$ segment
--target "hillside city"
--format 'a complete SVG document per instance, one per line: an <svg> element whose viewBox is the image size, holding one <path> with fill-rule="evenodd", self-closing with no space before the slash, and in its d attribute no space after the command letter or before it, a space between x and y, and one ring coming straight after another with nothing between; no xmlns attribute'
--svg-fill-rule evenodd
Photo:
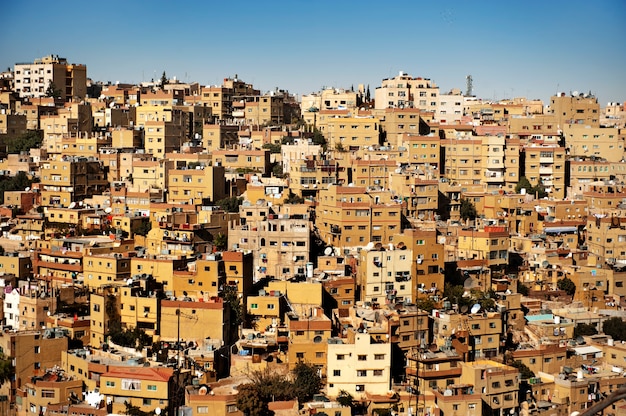
<svg viewBox="0 0 626 416"><path fill-rule="evenodd" d="M626 113L623 103L600 104L592 92L555 92L548 102L523 97L500 100L481 99L473 94L472 76L459 80L461 88L444 91L433 80L402 72L375 85L327 87L300 97L283 90L261 91L234 74L217 86L185 82L166 76L136 85L95 81L88 77L87 66L51 54L0 72L0 283L2 287L0 347L0 414L14 415L71 416L135 415L298 416L388 416L517 415L566 416L604 409L603 415L626 415L626 402L605 400L626 385Z"/></svg>

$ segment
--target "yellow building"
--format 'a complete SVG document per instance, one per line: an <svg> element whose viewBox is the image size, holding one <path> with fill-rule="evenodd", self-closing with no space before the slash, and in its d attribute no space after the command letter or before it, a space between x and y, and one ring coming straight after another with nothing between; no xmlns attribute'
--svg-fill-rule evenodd
<svg viewBox="0 0 626 416"><path fill-rule="evenodd" d="M599 127L600 111L600 106L596 97L590 94L578 94L576 91L568 96L563 92L551 97L549 106L547 113L554 116L561 129L568 124L583 124L595 127Z"/></svg>
<svg viewBox="0 0 626 416"><path fill-rule="evenodd" d="M17 407L19 414L44 414L49 405L67 403L69 397L78 399L82 397L83 389L83 382L68 376L63 370L52 369L33 379L33 381L26 383L18 391L22 398Z"/></svg>
<svg viewBox="0 0 626 416"><path fill-rule="evenodd" d="M270 153L268 149L259 150L233 149L231 150L216 150L212 152L214 165L225 167L230 172L238 172L245 173L256 172L263 175L268 175L270 170Z"/></svg>
<svg viewBox="0 0 626 416"><path fill-rule="evenodd" d="M622 156L624 149L624 137L620 133L620 129L616 128L592 127L591 125L580 125L577 124L564 126L563 131L565 142L571 156L590 157L605 159L610 162L618 162L622 160Z"/></svg>
<svg viewBox="0 0 626 416"><path fill-rule="evenodd" d="M314 308L309 316L305 315L289 314L286 315L286 325L289 331L289 338L288 361L290 370L293 370L298 362L304 362L314 366L321 370L321 375L326 376L327 352L328 341L331 337L331 333L332 325L330 320L320 308Z"/></svg>
<svg viewBox="0 0 626 416"><path fill-rule="evenodd" d="M447 179L453 183L464 184L480 184L483 180L483 164L482 157L483 149L482 140L475 138L457 138L453 139L445 139L440 142L444 149L444 157L442 169L442 173Z"/></svg>
<svg viewBox="0 0 626 416"><path fill-rule="evenodd" d="M466 360L485 358L491 359L498 355L503 328L501 313L492 312L486 313L474 313L466 314L450 313L441 311L435 314L433 327L434 341L439 347L446 347L446 343L451 341L457 352L463 355Z"/></svg>
<svg viewBox="0 0 626 416"><path fill-rule="evenodd" d="M20 279L25 280L30 275L32 264L31 257L18 252L12 252L6 251L0 254L0 272L4 275L14 275Z"/></svg>
<svg viewBox="0 0 626 416"><path fill-rule="evenodd" d="M87 72L87 66L79 64L70 64L65 58L61 58L57 55L49 55L35 60L31 63L17 63L14 68L16 91L21 97L30 97L34 98L46 96L46 91L52 83L58 90L60 94L58 98L63 101L68 101L85 99L87 90L86 86Z"/></svg>
<svg viewBox="0 0 626 416"><path fill-rule="evenodd" d="M108 188L108 183L101 162L93 159L77 158L63 158L59 160L49 160L43 164L41 172L41 204L45 206L54 206L67 207L73 202L78 202L95 195L99 195Z"/></svg>
<svg viewBox="0 0 626 416"><path fill-rule="evenodd" d="M168 406L175 380L173 376L174 370L170 368L158 367L137 367L132 369L125 367L112 367L100 376L100 393L113 399L112 412L119 413L125 411L125 401L143 411L152 411L158 407L162 409Z"/></svg>
<svg viewBox="0 0 626 416"><path fill-rule="evenodd" d="M352 395L355 399L360 400L368 394L382 394L386 395L390 388L391 343L376 343L368 333L356 333L352 344L340 338L332 338L328 340L327 351L328 351L327 374L328 395L335 398L343 389Z"/></svg>
<svg viewBox="0 0 626 416"><path fill-rule="evenodd" d="M483 414L487 411L492 413L505 414L513 413L519 410L518 394L519 390L519 380L520 374L518 369L490 360L480 360L475 362L461 363L462 371L460 383L465 384L470 384L474 386L474 391L481 394L483 402Z"/></svg>
<svg viewBox="0 0 626 416"><path fill-rule="evenodd" d="M388 243L392 241L393 235L400 230L401 211L402 207L401 203L396 201L392 194L388 191L368 191L366 187L352 186L331 186L320 191L316 222L321 237L327 244L343 247L353 247L364 246L371 242Z"/></svg>
<svg viewBox="0 0 626 416"><path fill-rule="evenodd" d="M223 341L228 346L237 335L237 329L232 327L230 319L230 308L218 298L211 301L192 301L170 300L164 299L160 301L160 313L158 321L160 328L160 339L174 341L179 338L188 341L192 340L198 343L207 338Z"/></svg>
<svg viewBox="0 0 626 416"><path fill-rule="evenodd" d="M508 263L508 249L510 245L510 240L509 233L505 227L485 226L482 230L468 229L463 229L458 231L458 249L460 258L465 259L478 259L485 260L488 266L494 270L502 270Z"/></svg>
<svg viewBox="0 0 626 416"><path fill-rule="evenodd" d="M326 125L326 130L324 134L331 149L342 150L357 150L363 147L375 146L379 144L379 120L373 117L347 116L349 117L328 118Z"/></svg>
<svg viewBox="0 0 626 416"><path fill-rule="evenodd" d="M366 248L360 251L360 258L357 275L357 283L360 288L361 300L379 305L393 305L405 302L410 303L414 300L413 295L413 289L415 285L412 278L413 264L413 251L403 246L396 250L394 246L387 248L382 245L378 248L374 247L370 250Z"/></svg>
<svg viewBox="0 0 626 416"><path fill-rule="evenodd" d="M205 204L209 201L214 203L226 197L225 180L225 168L222 166L218 166L188 165L183 168L170 169L168 173L168 202L174 204L181 204L198 205Z"/></svg>
<svg viewBox="0 0 626 416"><path fill-rule="evenodd" d="M260 290L258 296L248 296L246 304L246 311L252 321L253 326L259 330L263 330L270 327L278 325L284 320L284 315L287 310L287 304L285 294L276 290L265 291L267 290Z"/></svg>
<svg viewBox="0 0 626 416"><path fill-rule="evenodd" d="M145 136L144 143L145 152L159 158L163 158L167 153L171 153L180 149L185 139L185 133L184 126L181 121L147 121L144 131Z"/></svg>
<svg viewBox="0 0 626 416"><path fill-rule="evenodd" d="M406 247L406 251L412 253L414 260L411 271L412 283L412 291L411 298L416 299L424 297L435 297L442 293L444 285L444 278L443 271L445 259L444 256L444 246L437 241L437 232L434 230L422 229L405 229L403 233L394 235L394 242L397 248Z"/></svg>
<svg viewBox="0 0 626 416"><path fill-rule="evenodd" d="M420 77L413 77L400 71L398 75L392 78L384 78L380 87L376 87L375 94L375 109L396 108L417 108L423 111L436 112L439 106L439 88L434 82L429 79Z"/></svg>

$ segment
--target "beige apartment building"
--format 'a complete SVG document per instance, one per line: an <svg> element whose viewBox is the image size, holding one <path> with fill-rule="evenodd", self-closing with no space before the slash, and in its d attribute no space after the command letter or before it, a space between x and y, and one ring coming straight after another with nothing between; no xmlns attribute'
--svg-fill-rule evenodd
<svg viewBox="0 0 626 416"><path fill-rule="evenodd" d="M353 115L352 116L328 118L326 121L326 127L324 134L328 142L329 148L337 150L357 150L364 147L374 146L379 144L379 119L374 117Z"/></svg>
<svg viewBox="0 0 626 416"><path fill-rule="evenodd" d="M329 188L320 190L316 222L321 237L327 244L342 247L354 247L365 246L370 242L387 244L392 242L393 235L400 230L402 204L396 201L394 196L388 191L368 191L366 187L354 186L330 186Z"/></svg>
<svg viewBox="0 0 626 416"><path fill-rule="evenodd" d="M433 135L426 136L411 134L403 134L401 137L400 146L406 149L408 162L411 165L417 166L424 174L433 176L438 175L441 164L441 142L440 138Z"/></svg>
<svg viewBox="0 0 626 416"><path fill-rule="evenodd" d="M554 116L558 125L561 129L570 124L580 124L589 125L593 127L598 127L600 118L600 106L595 96L588 94L579 94L575 91L568 96L564 92L551 97L549 106L547 113Z"/></svg>
<svg viewBox="0 0 626 416"><path fill-rule="evenodd" d="M444 149L444 157L442 170L442 174L452 183L465 184L482 184L484 179L482 155L483 151L482 140L478 138L441 139L441 144Z"/></svg>
<svg viewBox="0 0 626 416"><path fill-rule="evenodd" d="M391 386L390 364L391 360L391 343L380 343L373 340L370 334L364 333L356 333L353 342L339 338L332 338L328 341L327 350L328 357L327 366L327 383L329 396L336 397L340 391L345 390L358 400L362 399L368 394L387 394Z"/></svg>
<svg viewBox="0 0 626 416"><path fill-rule="evenodd" d="M418 77L413 77L400 71L398 75L392 78L384 78L380 87L376 87L375 95L375 109L396 108L402 108L406 107L419 109L426 112L436 112L439 106L439 88L434 82L429 79Z"/></svg>
<svg viewBox="0 0 626 416"><path fill-rule="evenodd" d="M412 282L412 299L425 298L432 298L436 299L442 293L444 286L444 276L443 271L445 259L444 254L444 246L437 241L437 231L433 229L426 229L414 228L412 229L406 229L400 234L394 235L394 242L397 247L406 247L406 251L412 252L415 259L411 272Z"/></svg>
<svg viewBox="0 0 626 416"><path fill-rule="evenodd" d="M414 300L413 295L413 288L415 284L412 277L413 265L413 252L404 246L397 249L392 245L388 248L382 245L378 248L364 249L359 252L360 259L357 271L357 283L360 289L361 300L382 306L387 305L392 306L398 303L410 303Z"/></svg>
<svg viewBox="0 0 626 416"><path fill-rule="evenodd" d="M458 254L461 259L470 260L475 259L484 260L489 268L493 270L503 270L508 263L508 249L510 245L510 240L509 231L505 227L491 226L486 226L482 229L462 229L458 231ZM487 287L491 287L490 282L487 282Z"/></svg>
<svg viewBox="0 0 626 416"><path fill-rule="evenodd" d="M527 146L522 149L522 157L524 161L522 173L530 182L534 186L541 181L550 196L557 199L564 199L566 192L566 155L565 148L554 146Z"/></svg>
<svg viewBox="0 0 626 416"><path fill-rule="evenodd" d="M58 160L49 160L42 165L41 172L41 205L67 207L73 202L83 201L86 198L101 194L108 188L108 184L102 163L94 159L80 158L62 158Z"/></svg>
<svg viewBox="0 0 626 416"><path fill-rule="evenodd" d="M604 159L610 162L618 162L622 160L624 156L624 136L618 128L593 127L589 125L570 124L563 127L563 134L565 138L566 147L569 149L569 155L590 158Z"/></svg>
<svg viewBox="0 0 626 416"><path fill-rule="evenodd" d="M271 206L266 203L258 203L254 205L241 205L240 210L240 217L239 222L232 222L229 227L228 235L230 247L234 250L251 250L254 258L254 274L255 278L271 277L282 280L305 275L305 267L309 260L310 242L310 220L307 206L286 204L282 206Z"/></svg>
<svg viewBox="0 0 626 416"><path fill-rule="evenodd" d="M216 150L212 152L213 163L217 166L222 166L230 172L248 173L255 172L264 175L269 175L270 167L270 151L266 149L260 150L236 149L230 150Z"/></svg>
<svg viewBox="0 0 626 416"><path fill-rule="evenodd" d="M86 98L86 92L87 66L80 64L69 64L65 58L61 58L57 55L49 55L30 63L17 63L14 67L14 75L15 89L21 98L34 98L46 96L46 91L51 84L60 92L60 100L66 101L80 100Z"/></svg>
<svg viewBox="0 0 626 416"><path fill-rule="evenodd" d="M207 86L201 88L201 101L212 109L212 114L220 120L223 120L231 117L232 113L232 109L233 89L225 86L212 86Z"/></svg>
<svg viewBox="0 0 626 416"><path fill-rule="evenodd" d="M225 180L225 170L224 166L209 166L202 164L196 166L189 164L168 171L167 199L169 203L176 204L203 205L207 201L216 202L226 197Z"/></svg>
<svg viewBox="0 0 626 416"><path fill-rule="evenodd" d="M484 136L480 137L482 144L482 170L483 174L482 181L487 191L502 189L505 185L506 171L505 160L506 146L505 139L503 135L497 136Z"/></svg>
<svg viewBox="0 0 626 416"><path fill-rule="evenodd" d="M186 139L184 126L176 121L169 122L165 121L147 121L144 130L145 137L144 142L144 146L145 152L159 158L164 158L166 153L172 153L175 151L179 151L183 143Z"/></svg>
<svg viewBox="0 0 626 416"><path fill-rule="evenodd" d="M419 171L396 169L395 172L389 174L389 189L393 192L404 202L403 211L407 218L425 220L432 220L437 213L439 208L439 181L436 179L425 179L419 175Z"/></svg>
<svg viewBox="0 0 626 416"><path fill-rule="evenodd" d="M386 135L386 140L389 145L397 147L402 145L401 139L406 136L416 136L420 134L420 129L422 121L422 113L420 109L411 107L397 108L399 107L389 107L379 111L379 116L381 126Z"/></svg>
<svg viewBox="0 0 626 416"><path fill-rule="evenodd" d="M519 411L518 393L519 391L519 379L520 375L519 370L513 367L489 360L480 360L473 362L461 363L462 370L461 379L461 384L470 384L474 386L474 391L481 394L482 400L483 414L512 414Z"/></svg>
<svg viewBox="0 0 626 416"><path fill-rule="evenodd" d="M328 341L331 337L332 329L332 324L330 319L325 315L320 308L313 309L309 315L287 314L285 323L289 331L289 340L288 359L289 367L292 371L299 362L305 362L310 364L321 370L322 377L326 375L327 355Z"/></svg>

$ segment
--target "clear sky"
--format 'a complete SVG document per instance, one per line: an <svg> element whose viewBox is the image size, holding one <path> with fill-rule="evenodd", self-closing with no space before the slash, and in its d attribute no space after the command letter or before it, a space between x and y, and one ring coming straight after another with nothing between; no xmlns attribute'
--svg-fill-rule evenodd
<svg viewBox="0 0 626 416"><path fill-rule="evenodd" d="M329 1L325 0L229 1L154 1L112 0L97 2L81 0L41 1L6 1L0 28L0 69L51 54L67 58L70 62L87 64L89 78L101 81L137 82L160 78L163 71L183 81L217 84L234 75L264 91L278 87L299 94L308 94L326 86L346 88L360 84L370 85L371 91L384 79L400 72L432 79L444 92L454 87L465 91L465 76L471 74L474 81L474 95L487 99L521 96L546 100L557 91L592 91L604 106L609 101L626 101L626 0L428 1Z"/></svg>

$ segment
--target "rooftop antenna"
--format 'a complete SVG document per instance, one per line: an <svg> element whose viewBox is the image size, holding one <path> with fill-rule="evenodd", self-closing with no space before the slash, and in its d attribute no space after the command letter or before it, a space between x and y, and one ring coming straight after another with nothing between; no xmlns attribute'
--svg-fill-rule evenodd
<svg viewBox="0 0 626 416"><path fill-rule="evenodd" d="M473 79L471 75L467 75L466 78L466 96L471 97L473 92Z"/></svg>

